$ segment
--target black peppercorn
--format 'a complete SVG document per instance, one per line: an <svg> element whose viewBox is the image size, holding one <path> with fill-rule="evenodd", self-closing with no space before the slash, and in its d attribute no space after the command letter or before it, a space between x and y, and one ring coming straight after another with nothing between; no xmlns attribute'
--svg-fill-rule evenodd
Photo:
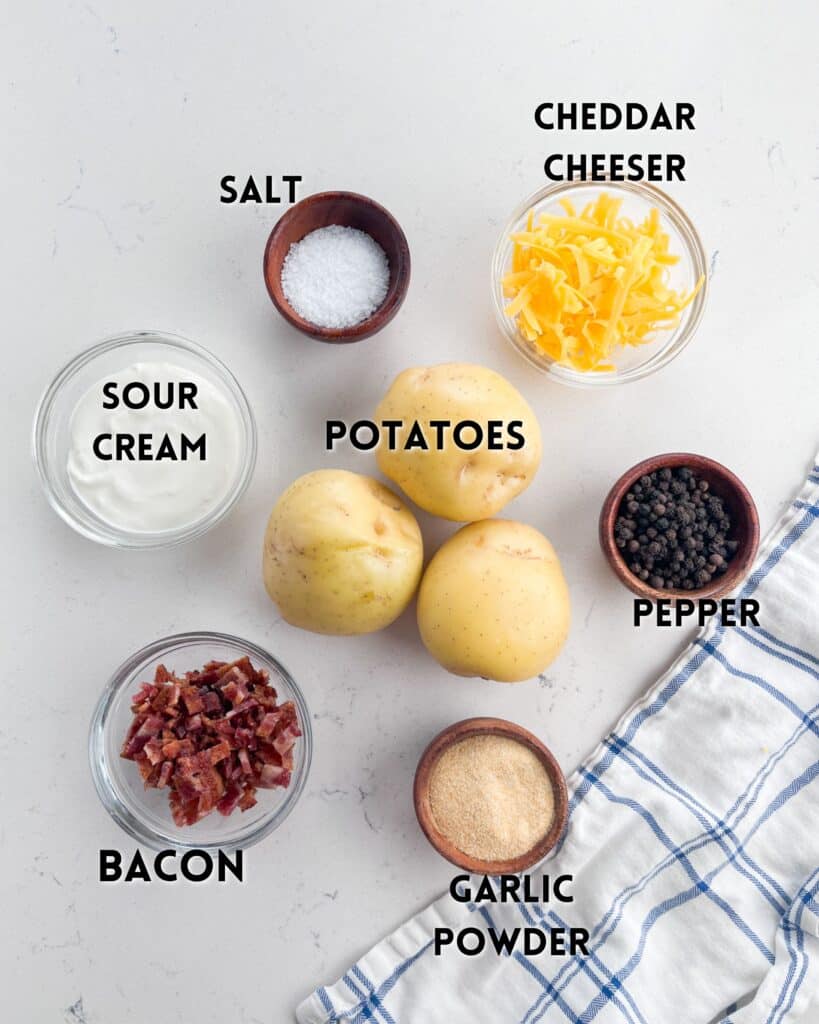
<svg viewBox="0 0 819 1024"><path fill-rule="evenodd" d="M657 590L693 590L708 585L716 575L723 575L738 547L738 541L728 539L732 529L731 518L721 498L711 490L708 481L701 479L688 467L664 467L640 478L630 489L621 505L615 526L615 542L618 549L628 554L628 567L633 574Z"/></svg>

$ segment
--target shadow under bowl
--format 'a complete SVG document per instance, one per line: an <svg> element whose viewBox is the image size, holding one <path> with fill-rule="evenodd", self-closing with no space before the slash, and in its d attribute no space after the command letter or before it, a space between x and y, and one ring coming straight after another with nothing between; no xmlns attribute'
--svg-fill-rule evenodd
<svg viewBox="0 0 819 1024"><path fill-rule="evenodd" d="M568 820L568 794L564 775L552 752L535 736L519 725L502 719L477 717L460 721L446 728L432 740L420 758L415 776L413 794L416 816L425 836L438 853L455 866L474 874L496 875L520 873L542 861L562 836ZM525 745L539 757L547 772L551 782L554 796L554 817L549 831L527 852L505 861L485 861L467 854L454 845L439 829L435 821L430 802L430 780L438 759L451 746L468 738L481 735L497 735L512 739Z"/></svg>
<svg viewBox="0 0 819 1024"><path fill-rule="evenodd" d="M637 596L655 601L659 599L688 599L719 598L734 589L749 572L758 550L760 533L757 509L751 495L739 478L723 465L707 457L689 453L671 453L654 456L638 463L623 474L609 491L602 508L599 521L599 539L604 555L620 581ZM725 572L704 586L691 590L654 588L631 572L615 540L615 525L624 497L640 477L663 468L674 468L689 467L696 476L708 482L710 492L722 499L732 523L731 539L738 542L738 547Z"/></svg>
<svg viewBox="0 0 819 1024"><path fill-rule="evenodd" d="M289 209L279 220L271 231L264 253L263 268L265 283L272 302L283 318L295 328L313 339L329 343L350 343L372 336L386 326L398 312L406 296L410 278L410 255L406 236L395 218L382 206L368 197L353 192L331 191L308 196ZM301 317L288 302L281 284L282 265L291 247L313 231L332 225L354 228L365 232L379 244L386 254L389 266L389 283L385 299L370 317L350 327L334 328L319 326Z"/></svg>

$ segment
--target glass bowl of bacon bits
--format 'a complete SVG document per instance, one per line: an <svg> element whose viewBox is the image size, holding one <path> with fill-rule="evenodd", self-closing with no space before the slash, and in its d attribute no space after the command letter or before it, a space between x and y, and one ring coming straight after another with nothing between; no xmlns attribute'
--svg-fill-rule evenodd
<svg viewBox="0 0 819 1024"><path fill-rule="evenodd" d="M92 775L100 799L115 821L137 841L154 849L234 849L250 847L278 827L292 810L303 790L310 766L312 745L309 712L302 692L284 667L267 651L235 636L205 632L183 634L159 640L137 652L114 673L96 708L90 729L89 748Z"/></svg>

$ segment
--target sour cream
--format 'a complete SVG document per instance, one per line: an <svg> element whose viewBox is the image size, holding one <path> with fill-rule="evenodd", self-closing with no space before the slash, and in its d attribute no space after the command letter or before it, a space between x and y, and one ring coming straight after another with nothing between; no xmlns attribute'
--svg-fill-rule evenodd
<svg viewBox="0 0 819 1024"><path fill-rule="evenodd" d="M96 382L79 400L70 419L67 473L77 497L102 520L115 527L135 533L156 533L190 526L206 518L224 500L236 482L240 462L242 433L239 415L228 393L216 384L182 366L167 362L137 362Z"/></svg>

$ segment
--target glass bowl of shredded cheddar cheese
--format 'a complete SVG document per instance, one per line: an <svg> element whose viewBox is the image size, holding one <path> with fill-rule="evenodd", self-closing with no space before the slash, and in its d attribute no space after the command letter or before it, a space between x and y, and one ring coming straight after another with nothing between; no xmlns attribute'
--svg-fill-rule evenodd
<svg viewBox="0 0 819 1024"><path fill-rule="evenodd" d="M612 183L565 182L547 186L528 198L514 213L498 241L492 263L492 292L497 319L504 333L527 360L554 379L577 387L604 387L640 379L670 362L690 341L702 317L707 292L706 259L701 240L687 215L663 191L644 183Z"/></svg>

